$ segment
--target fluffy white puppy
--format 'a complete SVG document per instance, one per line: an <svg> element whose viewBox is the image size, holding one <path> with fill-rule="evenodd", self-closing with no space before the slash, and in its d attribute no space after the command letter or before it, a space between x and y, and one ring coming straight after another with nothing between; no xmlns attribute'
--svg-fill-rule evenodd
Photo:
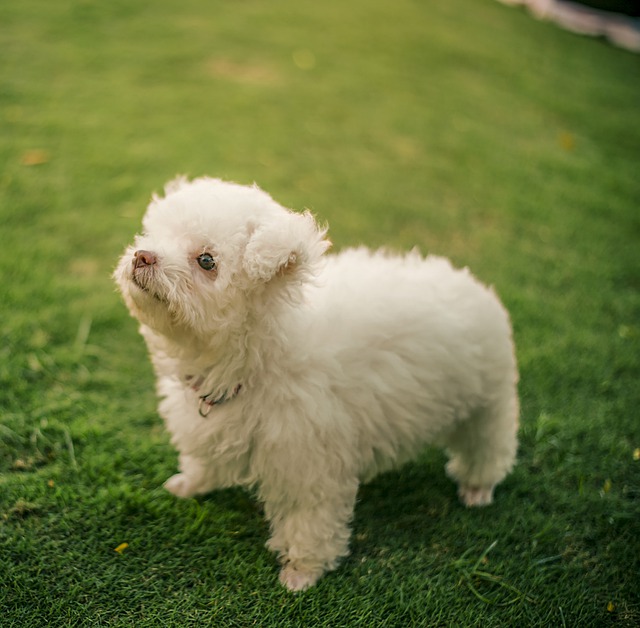
<svg viewBox="0 0 640 628"><path fill-rule="evenodd" d="M444 447L450 456L446 472L458 483L460 500L468 506L490 504L494 488L513 467L517 446L517 371L508 315L493 291L480 284L467 270L455 270L445 259L412 253L403 256L352 248L332 257L324 255L330 244L310 213L289 212L261 190L205 177L190 182L181 178L167 185L164 198L154 197L143 219L144 231L125 252L114 274L131 314L139 320L156 372L161 414L179 452L179 472L164 484L175 496L186 497L236 485L253 488L263 503L272 534L267 544L283 564L279 580L292 591L308 588L348 553L349 529L359 484L416 456L428 443Z"/></svg>

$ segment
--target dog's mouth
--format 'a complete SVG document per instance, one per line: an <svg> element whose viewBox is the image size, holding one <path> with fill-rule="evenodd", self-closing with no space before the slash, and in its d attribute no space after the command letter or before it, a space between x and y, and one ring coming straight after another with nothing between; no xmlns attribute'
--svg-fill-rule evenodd
<svg viewBox="0 0 640 628"><path fill-rule="evenodd" d="M131 281L139 290L153 298L159 302L166 303L166 299L153 290L151 286L152 282L152 279L147 272L141 271L136 272L135 269L131 276Z"/></svg>

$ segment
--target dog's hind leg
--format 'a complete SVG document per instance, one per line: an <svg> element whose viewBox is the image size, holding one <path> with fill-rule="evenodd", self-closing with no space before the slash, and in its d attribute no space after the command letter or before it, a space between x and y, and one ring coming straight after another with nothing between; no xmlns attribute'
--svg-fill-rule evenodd
<svg viewBox="0 0 640 628"><path fill-rule="evenodd" d="M476 412L468 419L460 423L448 438L445 443L450 459L446 467L447 474L458 483L458 493L461 501L467 506L480 506L492 503L494 488L508 473L514 465L517 449L518 405L516 390L509 390L489 407Z"/></svg>

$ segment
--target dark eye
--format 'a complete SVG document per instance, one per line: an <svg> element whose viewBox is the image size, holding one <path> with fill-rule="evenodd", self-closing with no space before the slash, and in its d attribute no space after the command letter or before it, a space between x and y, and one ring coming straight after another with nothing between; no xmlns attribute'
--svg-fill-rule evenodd
<svg viewBox="0 0 640 628"><path fill-rule="evenodd" d="M200 267L205 270L208 271L214 270L216 268L216 264L215 260L211 255L207 253L203 253L197 257L197 261Z"/></svg>

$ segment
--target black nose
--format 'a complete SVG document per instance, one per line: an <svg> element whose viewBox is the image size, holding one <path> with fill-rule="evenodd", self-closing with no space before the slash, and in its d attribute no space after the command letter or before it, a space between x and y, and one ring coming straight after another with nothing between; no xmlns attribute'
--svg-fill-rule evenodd
<svg viewBox="0 0 640 628"><path fill-rule="evenodd" d="M139 250L134 253L133 262L134 269L137 268L156 265L157 259L155 253L149 251L143 250Z"/></svg>

